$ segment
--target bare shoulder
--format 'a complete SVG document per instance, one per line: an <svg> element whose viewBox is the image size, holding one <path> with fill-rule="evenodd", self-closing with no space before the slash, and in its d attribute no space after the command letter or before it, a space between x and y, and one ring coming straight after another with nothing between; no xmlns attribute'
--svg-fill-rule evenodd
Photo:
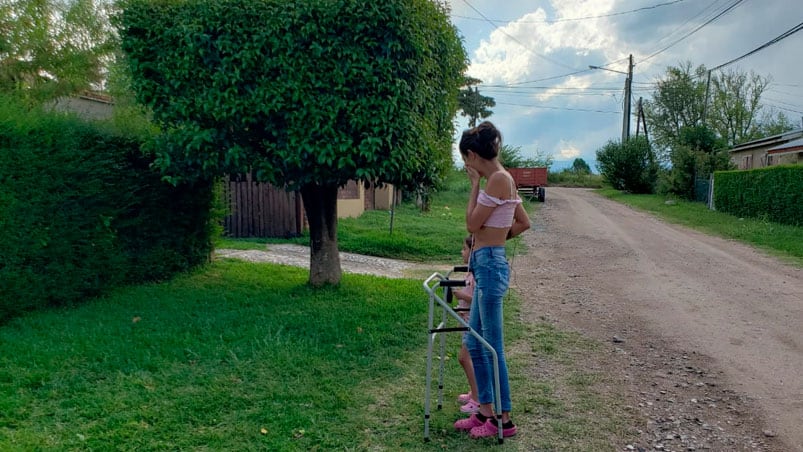
<svg viewBox="0 0 803 452"><path fill-rule="evenodd" d="M507 171L501 170L493 173L488 177L486 188L486 193L500 199L506 199L510 197L512 178Z"/></svg>

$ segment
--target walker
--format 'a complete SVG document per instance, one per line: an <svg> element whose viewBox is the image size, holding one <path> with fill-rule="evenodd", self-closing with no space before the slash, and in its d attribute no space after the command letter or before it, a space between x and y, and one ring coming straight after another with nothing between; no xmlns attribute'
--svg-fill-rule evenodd
<svg viewBox="0 0 803 452"><path fill-rule="evenodd" d="M450 274L457 272L468 272L468 266L454 267L453 271L444 276L436 272L424 281L423 288L429 295L428 332L428 346L426 370L426 382L424 416L424 441L429 442L429 429L432 374L432 363L434 342L439 333L462 332L467 332L476 338L492 355L495 387L495 404L496 420L498 424L498 443L503 444L503 430L501 412L500 387L498 361L497 353L489 343L476 331L465 322L456 311L461 311L465 309L451 307L452 297L452 288L465 286L465 281L449 279ZM438 410L442 410L443 402L443 387L446 340L445 334L440 334L440 360L438 384ZM441 308L441 321L436 327L434 324L436 305ZM461 326L448 327L447 322L450 316ZM437 292L441 292L443 296L439 296Z"/></svg>

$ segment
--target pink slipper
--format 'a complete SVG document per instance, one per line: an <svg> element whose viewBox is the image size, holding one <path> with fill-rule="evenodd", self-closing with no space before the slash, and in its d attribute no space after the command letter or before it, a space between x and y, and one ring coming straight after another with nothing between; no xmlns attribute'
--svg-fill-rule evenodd
<svg viewBox="0 0 803 452"><path fill-rule="evenodd" d="M484 423L477 418L476 414L471 414L471 416L467 418L456 421L454 425L455 429L462 431L470 431L475 428L483 425Z"/></svg>
<svg viewBox="0 0 803 452"><path fill-rule="evenodd" d="M460 407L460 411L466 413L477 413L479 409L480 406L478 402L474 400L469 400L469 401Z"/></svg>
<svg viewBox="0 0 803 452"><path fill-rule="evenodd" d="M466 393L458 395L457 399L459 403L463 404L468 403L471 399L471 393Z"/></svg>
<svg viewBox="0 0 803 452"><path fill-rule="evenodd" d="M482 438L497 437L498 435L497 419L488 419L485 423L470 430L470 437L475 439ZM503 428L502 436L505 438L516 435L517 431L516 426L514 425L509 428Z"/></svg>

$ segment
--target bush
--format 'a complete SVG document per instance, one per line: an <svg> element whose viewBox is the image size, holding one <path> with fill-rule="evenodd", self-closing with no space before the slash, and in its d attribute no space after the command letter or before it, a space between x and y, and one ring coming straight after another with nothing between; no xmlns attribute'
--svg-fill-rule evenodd
<svg viewBox="0 0 803 452"><path fill-rule="evenodd" d="M142 138L119 135L96 124L91 124L65 115L28 110L9 99L0 100L0 238L0 322L25 310L46 306L70 304L101 294L121 284L162 279L206 261L211 251L211 222L212 183L173 187L161 182L161 176L150 167L155 157L140 152Z"/></svg>
<svg viewBox="0 0 803 452"><path fill-rule="evenodd" d="M640 194L654 192L659 167L656 160L655 154L646 138L642 137L635 137L623 143L610 141L602 148L596 152L598 169L602 175L614 189Z"/></svg>
<svg viewBox="0 0 803 452"><path fill-rule="evenodd" d="M770 221L795 226L803 226L803 165L784 165L751 170L733 171L720 171L715 173L714 194L714 203L717 210L741 217L765 218Z"/></svg>

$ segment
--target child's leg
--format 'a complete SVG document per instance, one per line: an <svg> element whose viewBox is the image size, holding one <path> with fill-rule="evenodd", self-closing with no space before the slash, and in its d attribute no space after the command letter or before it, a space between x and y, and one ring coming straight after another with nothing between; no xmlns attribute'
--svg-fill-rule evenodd
<svg viewBox="0 0 803 452"><path fill-rule="evenodd" d="M470 399L476 401L478 400L478 393L472 360L465 344L462 344L459 354L458 359L466 375L467 380L469 384L469 389Z"/></svg>

